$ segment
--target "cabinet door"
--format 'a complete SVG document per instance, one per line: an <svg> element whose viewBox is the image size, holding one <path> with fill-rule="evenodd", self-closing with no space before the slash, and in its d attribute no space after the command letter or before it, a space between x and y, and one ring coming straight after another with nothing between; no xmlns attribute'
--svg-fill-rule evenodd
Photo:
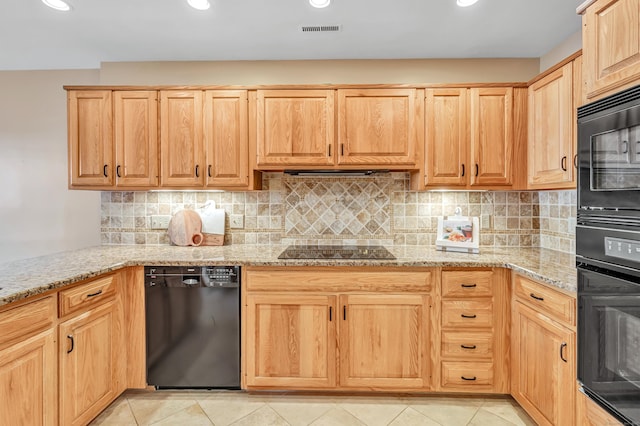
<svg viewBox="0 0 640 426"><path fill-rule="evenodd" d="M113 92L114 100L114 123L116 166L116 185L122 187L141 187L145 188L158 186L158 139L157 135L158 117L158 102L157 91L117 91Z"/></svg>
<svg viewBox="0 0 640 426"><path fill-rule="evenodd" d="M77 91L73 90L68 92L68 131L70 186L109 186L114 184L113 151L112 95L109 90L99 90Z"/></svg>
<svg viewBox="0 0 640 426"><path fill-rule="evenodd" d="M204 185L204 154L202 134L202 91L180 91L167 90L159 92L161 101L160 107L161 113L160 135L161 145L161 186L188 187L198 187Z"/></svg>
<svg viewBox="0 0 640 426"><path fill-rule="evenodd" d="M57 425L57 372L55 330L50 329L0 351L0 415L1 423L8 425Z"/></svg>
<svg viewBox="0 0 640 426"><path fill-rule="evenodd" d="M398 295L379 294L375 295L344 295L340 297L340 323L339 328L340 362L340 387L422 389L430 387L429 374L429 343L430 305L428 296L418 295Z"/></svg>
<svg viewBox="0 0 640 426"><path fill-rule="evenodd" d="M575 357L575 332L562 326L517 301L514 305L513 319L512 374L512 394L539 425L574 425L575 405L576 366Z"/></svg>
<svg viewBox="0 0 640 426"><path fill-rule="evenodd" d="M454 186L466 186L470 169L468 158L469 130L467 112L467 89L452 89L426 89L425 118L425 182L427 186L441 185L449 187Z"/></svg>
<svg viewBox="0 0 640 426"><path fill-rule="evenodd" d="M590 101L597 97L615 92L626 86L634 83L640 75L640 3L636 0L598 0L588 7L583 18L583 52L584 68L587 97Z"/></svg>
<svg viewBox="0 0 640 426"><path fill-rule="evenodd" d="M206 187L247 187L249 174L248 169L248 106L246 90L210 90L205 92L204 117L204 137L206 153Z"/></svg>
<svg viewBox="0 0 640 426"><path fill-rule="evenodd" d="M335 152L334 139L334 102L335 92L331 90L257 90L257 166L320 166L333 165Z"/></svg>
<svg viewBox="0 0 640 426"><path fill-rule="evenodd" d="M338 93L338 139L339 145L338 164L359 165L398 165L415 166L415 152L418 140L422 140L418 135L418 115L415 89L340 89Z"/></svg>
<svg viewBox="0 0 640 426"><path fill-rule="evenodd" d="M470 89L471 135L471 156L473 163L471 173L471 186L511 185L512 181L513 139L513 110L512 106L513 88L474 88Z"/></svg>
<svg viewBox="0 0 640 426"><path fill-rule="evenodd" d="M573 77L572 62L564 66L531 85L528 90L529 103L528 144L528 185L533 188L546 188L565 187L573 182L574 122L573 87Z"/></svg>
<svg viewBox="0 0 640 426"><path fill-rule="evenodd" d="M277 386L291 388L333 388L336 384L336 327L335 296L315 295L251 295L247 296L246 354L247 358L247 370L246 383L248 387L264 387Z"/></svg>
<svg viewBox="0 0 640 426"><path fill-rule="evenodd" d="M122 325L116 301L113 300L59 324L60 417L60 424L69 425L77 425L86 424L115 399L121 390L123 369L126 365L122 361L124 350L122 343Z"/></svg>

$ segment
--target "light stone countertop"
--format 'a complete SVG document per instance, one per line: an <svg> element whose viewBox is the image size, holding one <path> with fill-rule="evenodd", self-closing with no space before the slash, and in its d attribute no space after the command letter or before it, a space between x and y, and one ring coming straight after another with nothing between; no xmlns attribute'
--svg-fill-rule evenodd
<svg viewBox="0 0 640 426"><path fill-rule="evenodd" d="M182 265L186 266L209 265L274 266L394 266L437 267L506 267L575 296L576 279L575 256L556 251L537 248L481 248L479 254L456 253L438 251L432 246L390 246L386 247L398 258L394 260L319 260L315 259L293 260L281 260L276 257L287 247L283 245L236 245L213 247L194 247L125 245L121 246L99 246L4 263L0 263L0 276L4 277L0 284L0 306L127 266L154 265Z"/></svg>

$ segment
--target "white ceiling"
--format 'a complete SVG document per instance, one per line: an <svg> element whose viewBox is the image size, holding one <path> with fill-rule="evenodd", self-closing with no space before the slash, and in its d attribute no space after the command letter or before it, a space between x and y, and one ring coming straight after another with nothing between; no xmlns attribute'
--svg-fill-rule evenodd
<svg viewBox="0 0 640 426"><path fill-rule="evenodd" d="M213 7L203 12L190 8L184 0L69 0L73 11L65 13L48 8L39 0L2 0L0 16L0 70L99 68L101 62L138 61L324 59L466 58L497 57L540 57L578 30L582 19L574 12L582 0L481 0L475 5L467 8L456 7L455 0L334 0L326 9L315 9L305 0L209 0ZM300 25L342 25L342 31L335 33L301 33Z"/></svg>

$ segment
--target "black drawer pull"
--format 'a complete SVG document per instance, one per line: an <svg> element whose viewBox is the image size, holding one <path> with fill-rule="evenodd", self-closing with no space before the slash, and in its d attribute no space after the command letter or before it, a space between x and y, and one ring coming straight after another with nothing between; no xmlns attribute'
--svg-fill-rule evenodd
<svg viewBox="0 0 640 426"><path fill-rule="evenodd" d="M343 305L343 320L346 320L346 305Z"/></svg>
<svg viewBox="0 0 640 426"><path fill-rule="evenodd" d="M68 335L67 338L70 339L71 343L71 347L70 348L67 352L67 353L71 353L74 349L74 339L72 335Z"/></svg>
<svg viewBox="0 0 640 426"><path fill-rule="evenodd" d="M108 165L105 164L103 167L103 173L104 177L108 177L107 171Z"/></svg>
<svg viewBox="0 0 640 426"><path fill-rule="evenodd" d="M103 290L99 290L99 291L87 295L87 298L94 297L99 295L102 294Z"/></svg>
<svg viewBox="0 0 640 426"><path fill-rule="evenodd" d="M462 343L461 348L465 349L469 349L473 350L476 349L476 345L466 345L463 344Z"/></svg>
<svg viewBox="0 0 640 426"><path fill-rule="evenodd" d="M563 156L561 160L561 167L563 171L567 171L567 157L565 156Z"/></svg>
<svg viewBox="0 0 640 426"><path fill-rule="evenodd" d="M477 284L461 284L461 287L466 288L473 288L477 287Z"/></svg>
<svg viewBox="0 0 640 426"><path fill-rule="evenodd" d="M543 301L544 301L544 298L542 297L537 296L533 293L530 293L530 297L536 300Z"/></svg>
<svg viewBox="0 0 640 426"><path fill-rule="evenodd" d="M467 381L475 381L477 379L476 376L471 377L473 378L468 378L464 376L461 376L461 379Z"/></svg>
<svg viewBox="0 0 640 426"><path fill-rule="evenodd" d="M465 166L463 163L461 166L461 176L464 177L465 173Z"/></svg>
<svg viewBox="0 0 640 426"><path fill-rule="evenodd" d="M477 317L476 314L469 315L463 314L461 314L462 319L463 318L467 318L472 319Z"/></svg>
<svg viewBox="0 0 640 426"><path fill-rule="evenodd" d="M329 320L331 323L332 319L332 307L329 307Z"/></svg>
<svg viewBox="0 0 640 426"><path fill-rule="evenodd" d="M119 179L120 178L122 177L120 172L121 168L121 165L117 165L116 170L116 175Z"/></svg>
<svg viewBox="0 0 640 426"><path fill-rule="evenodd" d="M563 342L560 347L560 357L566 364L568 361L564 355L563 348L564 350L567 346L567 343L565 342Z"/></svg>
<svg viewBox="0 0 640 426"><path fill-rule="evenodd" d="M331 157L331 144L329 144L328 147L328 157Z"/></svg>
<svg viewBox="0 0 640 426"><path fill-rule="evenodd" d="M208 165L208 177L212 177L212 165Z"/></svg>

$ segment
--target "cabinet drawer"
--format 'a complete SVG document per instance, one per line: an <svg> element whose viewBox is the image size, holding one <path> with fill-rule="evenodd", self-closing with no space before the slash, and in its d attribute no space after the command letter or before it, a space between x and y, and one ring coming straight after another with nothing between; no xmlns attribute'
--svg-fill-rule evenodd
<svg viewBox="0 0 640 426"><path fill-rule="evenodd" d="M493 363L469 362L442 362L442 387L446 387L489 386L493 385Z"/></svg>
<svg viewBox="0 0 640 426"><path fill-rule="evenodd" d="M463 301L453 300L446 300L442 302L442 327L491 327L493 323L493 308L491 299L481 299L479 300L469 300Z"/></svg>
<svg viewBox="0 0 640 426"><path fill-rule="evenodd" d="M576 298L554 290L546 286L535 282L519 275L515 275L515 286L514 293L516 298L527 304L535 309L543 312L570 326L575 326L576 306Z"/></svg>
<svg viewBox="0 0 640 426"><path fill-rule="evenodd" d="M463 298L479 296L486 297L492 296L492 289L491 282L493 271L442 271L442 298Z"/></svg>
<svg viewBox="0 0 640 426"><path fill-rule="evenodd" d="M44 298L13 308L0 312L0 340L0 344L7 342L19 337L23 337L32 332L52 326L56 316L56 308L54 296L49 296Z"/></svg>
<svg viewBox="0 0 640 426"><path fill-rule="evenodd" d="M109 275L91 281L73 288L66 290L59 291L60 313L61 317L81 309L100 303L114 295L116 291L116 275Z"/></svg>
<svg viewBox="0 0 640 426"><path fill-rule="evenodd" d="M442 357L471 358L491 358L493 353L493 333L482 331L470 332L448 331L442 331Z"/></svg>
<svg viewBox="0 0 640 426"><path fill-rule="evenodd" d="M386 292L407 291L426 292L431 289L432 275L431 270L410 271L400 268L382 268L365 272L360 268L349 269L342 267L327 267L287 268L267 267L246 269L246 281L247 291L336 291L340 292L351 291L379 291Z"/></svg>

